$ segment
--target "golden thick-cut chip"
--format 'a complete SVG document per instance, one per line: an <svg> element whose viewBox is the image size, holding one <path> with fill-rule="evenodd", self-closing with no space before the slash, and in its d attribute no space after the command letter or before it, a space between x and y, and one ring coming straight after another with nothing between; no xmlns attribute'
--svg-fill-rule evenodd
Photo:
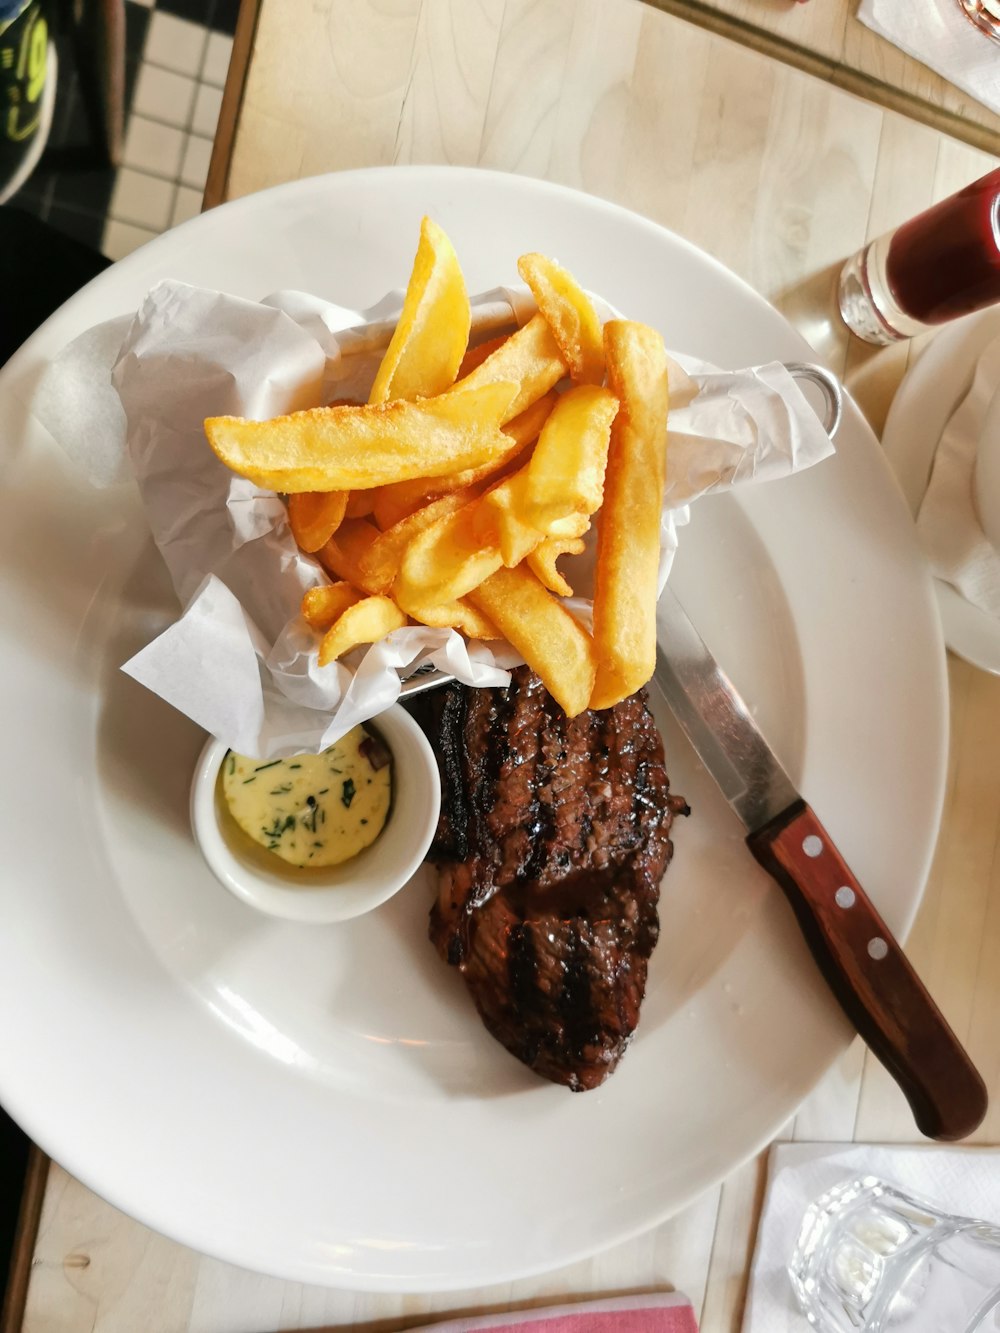
<svg viewBox="0 0 1000 1333"><path fill-rule="evenodd" d="M575 716L588 707L595 678L594 646L590 636L568 610L545 589L530 569L520 566L513 569L502 569L483 582L467 599L488 617L536 673L569 717Z"/></svg>
<svg viewBox="0 0 1000 1333"><path fill-rule="evenodd" d="M650 327L628 321L610 321L604 328L609 383L622 403L613 425L600 522L595 573L594 630L598 667L591 707L608 708L646 684L654 672L656 647L655 617L660 546L660 517L665 480L668 400L667 364L662 336Z"/></svg>
<svg viewBox="0 0 1000 1333"><path fill-rule="evenodd" d="M591 525L590 515L575 513L559 520L550 522L547 526L547 536L552 538L565 539L577 538L586 534Z"/></svg>
<svg viewBox="0 0 1000 1333"><path fill-rule="evenodd" d="M504 424L523 412L550 390L567 372L566 363L545 319L539 313L512 335L474 370L456 383L453 392L457 394L499 382L516 382L519 387L518 394L510 403L500 423Z"/></svg>
<svg viewBox="0 0 1000 1333"><path fill-rule="evenodd" d="M478 467L435 478L410 480L381 487L374 492L373 513L379 527L386 530L439 496L500 475L516 464L527 447L534 443L560 396L551 390L503 427L503 433L511 438L510 448L487 463Z"/></svg>
<svg viewBox="0 0 1000 1333"><path fill-rule="evenodd" d="M471 314L464 278L453 246L443 230L429 218L422 220L420 238L399 321L378 371L368 400L372 405L398 399L415 400L418 396L429 397L442 393L454 383L468 343Z"/></svg>
<svg viewBox="0 0 1000 1333"><path fill-rule="evenodd" d="M531 290L540 311L546 320L574 379L577 383L602 384L605 372L605 355L601 325L589 298L570 273L542 254L532 253L521 256L518 262L519 274Z"/></svg>
<svg viewBox="0 0 1000 1333"><path fill-rule="evenodd" d="M461 508L476 497L476 488L466 488L442 497L419 509L379 535L365 550L360 557L360 569L365 581L365 586L371 590L387 594L391 592L405 551L418 534L428 528L439 519Z"/></svg>
<svg viewBox="0 0 1000 1333"><path fill-rule="evenodd" d="M510 446L484 465L433 478L423 477L381 486L372 492L372 512L379 527L385 531L440 496L501 474L515 464L523 451L536 441L549 415L559 399L559 394L550 391L503 426L503 433L511 438Z"/></svg>
<svg viewBox="0 0 1000 1333"><path fill-rule="evenodd" d="M373 513L373 492L369 490L356 490L349 493L346 504L345 517L350 519L367 517Z"/></svg>
<svg viewBox="0 0 1000 1333"><path fill-rule="evenodd" d="M303 492L289 496L288 509L289 521L293 537L300 548L307 553L315 553L331 538L345 517L348 495L345 491Z"/></svg>
<svg viewBox="0 0 1000 1333"><path fill-rule="evenodd" d="M495 640L503 637L493 624L465 598L451 603L433 606L418 606L410 604L400 607L413 619L427 626L437 628L454 628L470 639Z"/></svg>
<svg viewBox="0 0 1000 1333"><path fill-rule="evenodd" d="M429 477L480 466L508 450L511 442L498 426L510 417L509 405L521 395L517 382L495 380L466 391L445 394L415 403L397 401L381 406L347 406L310 409L260 423L233 417L209 418L204 425L212 450L229 468L265 488L288 494L299 492L364 489L414 477Z"/></svg>
<svg viewBox="0 0 1000 1333"><path fill-rule="evenodd" d="M563 394L545 423L527 468L528 502L525 519L548 533L548 524L574 513L592 515L602 503L611 427L620 405L611 390L591 385L580 385Z"/></svg>
<svg viewBox="0 0 1000 1333"><path fill-rule="evenodd" d="M550 390L517 415L503 425L502 430L521 446L526 446L535 442L538 438L550 414L558 402L560 397L554 390Z"/></svg>
<svg viewBox="0 0 1000 1333"><path fill-rule="evenodd" d="M472 348L467 349L463 357L458 373L458 378L464 377L478 367L482 362L502 345L510 335L505 334L485 341Z"/></svg>
<svg viewBox="0 0 1000 1333"><path fill-rule="evenodd" d="M323 637L319 650L319 665L324 666L337 659L352 649L361 645L379 642L394 630L401 628L406 625L406 616L390 599L383 596L369 596L348 607Z"/></svg>
<svg viewBox="0 0 1000 1333"><path fill-rule="evenodd" d="M589 526L590 515L601 506L611 424L618 409L618 399L607 389L588 385L575 388L562 395L547 420L528 464L489 490L478 507L477 529L484 543L498 544L505 566L514 567L547 536L577 536Z"/></svg>
<svg viewBox="0 0 1000 1333"><path fill-rule="evenodd" d="M530 508L530 492L527 466L495 485L482 499L476 507L476 530L484 546L499 548L503 564L509 567L515 566L542 541L545 535L544 531L526 518Z"/></svg>
<svg viewBox="0 0 1000 1333"><path fill-rule="evenodd" d="M337 579L343 580L368 593L379 593L378 587L368 587L362 565L363 558L379 535L378 529L366 519L346 520L333 538L316 553L317 558L326 570Z"/></svg>
<svg viewBox="0 0 1000 1333"><path fill-rule="evenodd" d="M415 479L405 482L392 484L372 490L373 502L372 516L380 530L387 531L440 496L441 487L435 483L442 479Z"/></svg>
<svg viewBox="0 0 1000 1333"><path fill-rule="evenodd" d="M309 588L302 599L301 613L312 628L324 632L331 627L347 608L362 599L364 595L345 581Z"/></svg>
<svg viewBox="0 0 1000 1333"><path fill-rule="evenodd" d="M480 501L474 501L453 513L441 518L414 538L406 548L393 591L401 606L425 607L451 603L463 597L503 564L499 548L483 542L477 530L476 511Z"/></svg>
<svg viewBox="0 0 1000 1333"><path fill-rule="evenodd" d="M545 587L559 596L570 597L574 595L573 590L566 579L556 567L556 563L561 556L566 554L579 555L584 552L585 544L582 538L570 538L564 539L548 537L525 557L529 566Z"/></svg>

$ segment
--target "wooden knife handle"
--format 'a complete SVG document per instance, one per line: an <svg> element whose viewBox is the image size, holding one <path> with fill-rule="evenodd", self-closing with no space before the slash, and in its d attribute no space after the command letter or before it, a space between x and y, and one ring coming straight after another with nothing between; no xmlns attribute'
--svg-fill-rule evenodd
<svg viewBox="0 0 1000 1333"><path fill-rule="evenodd" d="M903 1090L921 1133L933 1139L956 1140L971 1134L985 1117L988 1101L985 1085L970 1059L812 809L800 801L746 840L755 857L783 888L814 957L838 1001L858 1031Z"/></svg>

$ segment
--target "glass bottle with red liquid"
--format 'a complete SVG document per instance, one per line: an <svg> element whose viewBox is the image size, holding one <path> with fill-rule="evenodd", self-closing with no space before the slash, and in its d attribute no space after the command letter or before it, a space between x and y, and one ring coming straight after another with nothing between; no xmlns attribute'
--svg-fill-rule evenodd
<svg viewBox="0 0 1000 1333"><path fill-rule="evenodd" d="M841 313L850 330L868 342L885 345L917 334L968 313L1000 301L1000 167L865 247L847 262L840 277L839 298Z"/></svg>

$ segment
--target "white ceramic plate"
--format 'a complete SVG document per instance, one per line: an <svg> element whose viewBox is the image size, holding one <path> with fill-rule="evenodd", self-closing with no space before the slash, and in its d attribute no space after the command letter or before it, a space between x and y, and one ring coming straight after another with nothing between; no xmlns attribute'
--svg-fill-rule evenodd
<svg viewBox="0 0 1000 1333"><path fill-rule="evenodd" d="M809 347L760 297L705 255L651 223L599 200L519 177L419 167L349 173L295 183L215 210L153 242L100 277L54 316L0 375L7 499L1 536L6 775L0 952L0 1098L43 1147L90 1187L155 1229L234 1263L300 1280L376 1290L436 1290L484 1284L551 1268L648 1228L728 1173L776 1132L849 1040L849 1029L817 976L782 897L744 849L741 829L668 717L662 718L670 775L695 812L679 825L639 1034L617 1073L602 1089L577 1096L536 1079L483 1031L458 976L440 962L425 937L431 883L422 876L369 917L323 929L267 920L226 893L203 864L187 827L188 781L204 736L117 669L177 612L131 490L93 492L77 480L27 414L38 373L67 340L96 321L134 307L152 281L168 275L254 297L293 285L359 308L406 280L422 213L431 213L454 238L473 292L513 279L519 252L551 252L620 309L663 329L671 346L727 366L811 356ZM849 404L837 457L792 480L698 503L675 569L675 588L893 929L904 933L920 899L939 821L946 745L945 672L935 603L907 511L874 438Z"/></svg>
<svg viewBox="0 0 1000 1333"><path fill-rule="evenodd" d="M883 433L884 451L898 478L913 514L917 514L929 481L935 452L947 423L971 385L976 363L983 350L1000 332L1000 311L991 309L962 320L938 333L907 373L893 401ZM1000 623L962 597L950 584L933 580L947 646L972 665L1000 675Z"/></svg>

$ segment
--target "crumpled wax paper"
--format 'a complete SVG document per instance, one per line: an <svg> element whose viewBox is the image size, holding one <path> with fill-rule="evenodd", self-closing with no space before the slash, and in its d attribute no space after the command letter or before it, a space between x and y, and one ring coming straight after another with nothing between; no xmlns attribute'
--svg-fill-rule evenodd
<svg viewBox="0 0 1000 1333"><path fill-rule="evenodd" d="M167 566L182 609L177 621L124 665L124 670L238 752L266 759L326 748L358 722L374 717L397 700L402 679L429 662L473 687L507 684L506 669L522 660L507 645L468 643L455 631L410 625L321 669L317 660L318 636L299 615L302 593L328 577L315 559L297 550L280 498L233 474L214 456L204 437L204 418L226 414L263 419L344 397L364 402L402 305L402 292L391 293L369 311L348 310L299 292L280 292L257 303L169 280L152 287L134 318L112 321L81 336L57 357L40 386L34 414L98 486L135 478L156 544ZM786 476L828 456L834 448L804 396L779 362L730 373L676 354L671 360L668 475L661 527L660 588L666 580L690 502L710 492ZM513 328L535 312L529 296L499 288L473 300L473 342ZM589 622L595 528L585 553L562 564L578 595L567 604ZM616 313L597 299L602 320Z"/></svg>

